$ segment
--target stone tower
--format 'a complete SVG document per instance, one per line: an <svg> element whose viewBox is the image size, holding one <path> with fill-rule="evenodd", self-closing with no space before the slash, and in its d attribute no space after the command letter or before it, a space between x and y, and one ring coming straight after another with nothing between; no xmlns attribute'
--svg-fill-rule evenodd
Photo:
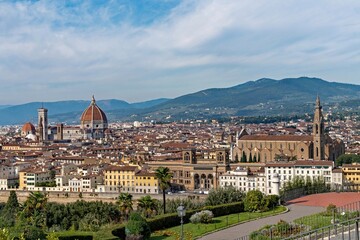
<svg viewBox="0 0 360 240"><path fill-rule="evenodd" d="M313 152L313 159L316 160L324 160L324 150L325 142L324 125L324 121L322 113L322 107L320 103L320 99L317 95L315 111L314 113L313 130L313 143L314 147Z"/></svg>
<svg viewBox="0 0 360 240"><path fill-rule="evenodd" d="M48 110L47 109L42 107L38 109L38 129L39 139L42 143L42 141L47 141L48 139L48 118L47 114Z"/></svg>

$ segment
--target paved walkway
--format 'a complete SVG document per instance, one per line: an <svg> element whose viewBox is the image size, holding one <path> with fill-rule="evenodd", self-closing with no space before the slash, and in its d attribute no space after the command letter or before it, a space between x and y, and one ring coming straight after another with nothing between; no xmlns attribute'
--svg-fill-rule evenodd
<svg viewBox="0 0 360 240"><path fill-rule="evenodd" d="M219 231L202 237L201 240L233 240L240 237L247 235L254 231L259 229L264 226L270 224L276 224L278 221L283 220L289 222L301 217L324 211L324 207L303 206L294 204L286 206L291 210L289 212L274 216L267 217L257 220L252 221L241 224Z"/></svg>

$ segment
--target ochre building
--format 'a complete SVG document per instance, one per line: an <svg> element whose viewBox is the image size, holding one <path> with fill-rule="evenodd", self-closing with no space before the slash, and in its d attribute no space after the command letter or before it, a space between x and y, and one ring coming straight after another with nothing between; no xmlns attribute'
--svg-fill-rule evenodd
<svg viewBox="0 0 360 240"><path fill-rule="evenodd" d="M178 161L156 161L148 162L147 164L151 170L155 170L159 167L168 167L173 175L171 182L175 185L185 187L186 190L197 190L195 189L207 190L218 187L219 185L218 181L220 176L230 170L229 149L214 149L216 150L198 152L194 149L191 149L182 151L182 160Z"/></svg>

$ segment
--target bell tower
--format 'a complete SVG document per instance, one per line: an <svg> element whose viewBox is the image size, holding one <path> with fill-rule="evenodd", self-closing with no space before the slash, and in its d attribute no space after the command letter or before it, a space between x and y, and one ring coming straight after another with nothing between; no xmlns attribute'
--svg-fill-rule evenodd
<svg viewBox="0 0 360 240"><path fill-rule="evenodd" d="M324 160L325 155L324 154L325 139L324 128L324 121L322 113L322 107L321 105L319 96L317 96L316 102L315 113L314 111L313 131L313 140L314 150L313 148L314 153L313 155L314 160Z"/></svg>
<svg viewBox="0 0 360 240"><path fill-rule="evenodd" d="M48 110L47 109L42 107L38 109L38 123L39 139L42 143L42 141L47 141L48 139L48 118L47 114Z"/></svg>

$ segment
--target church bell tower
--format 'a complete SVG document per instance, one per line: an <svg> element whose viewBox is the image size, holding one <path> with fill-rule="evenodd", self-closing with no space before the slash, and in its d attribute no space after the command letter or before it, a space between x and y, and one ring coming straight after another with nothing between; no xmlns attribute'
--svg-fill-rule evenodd
<svg viewBox="0 0 360 240"><path fill-rule="evenodd" d="M325 155L324 154L325 139L324 128L324 121L322 113L322 107L321 105L319 96L317 96L316 102L315 113L314 111L313 131L313 140L314 150L313 159L316 160L324 160Z"/></svg>
<svg viewBox="0 0 360 240"><path fill-rule="evenodd" d="M38 109L38 130L39 138L40 142L47 141L48 139L48 118L47 114L48 110L47 109L42 107Z"/></svg>

